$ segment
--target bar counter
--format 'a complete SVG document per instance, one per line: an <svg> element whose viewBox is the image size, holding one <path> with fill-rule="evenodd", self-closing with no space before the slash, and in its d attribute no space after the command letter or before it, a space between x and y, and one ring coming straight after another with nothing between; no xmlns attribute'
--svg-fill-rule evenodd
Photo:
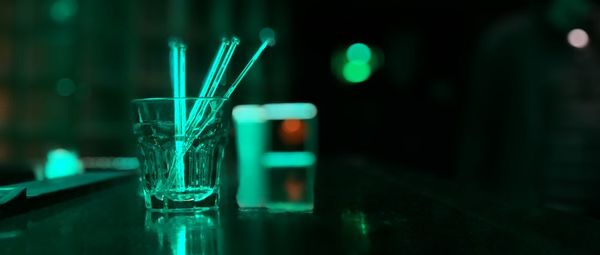
<svg viewBox="0 0 600 255"><path fill-rule="evenodd" d="M491 198L482 193L465 192L451 182L412 174L390 175L386 169L397 167L369 161L350 161L341 159L320 164L317 171L315 207L313 213L270 212L263 210L240 210L236 206L234 193L235 185L232 181L224 186L222 204L220 210L194 214L162 214L147 211L139 194L137 177L133 175L83 191L74 191L69 195L17 213L5 215L0 218L0 254L417 254L600 254L600 222L594 219L543 209L525 210Z"/></svg>

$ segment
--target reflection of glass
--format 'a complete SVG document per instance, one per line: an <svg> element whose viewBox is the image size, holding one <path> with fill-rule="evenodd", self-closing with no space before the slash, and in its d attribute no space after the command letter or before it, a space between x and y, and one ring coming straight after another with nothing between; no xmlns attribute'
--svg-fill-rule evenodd
<svg viewBox="0 0 600 255"><path fill-rule="evenodd" d="M184 98L180 99L165 98L133 100L134 114L134 133L138 143L139 159L141 166L141 178L146 207L150 209L169 210L195 210L216 207L218 202L220 169L223 163L224 151L226 145L229 125L225 104L227 100L218 98ZM182 108L185 114L183 121L174 121L175 112Z"/></svg>
<svg viewBox="0 0 600 255"><path fill-rule="evenodd" d="M342 228L342 232L344 236L345 240L349 240L352 245L345 248L349 249L346 251L350 253L363 254L368 254L372 252L370 252L371 244L369 238L370 226L366 216L363 212L359 211L344 211L341 216Z"/></svg>
<svg viewBox="0 0 600 255"><path fill-rule="evenodd" d="M218 211L211 211L199 213L181 214L167 214L148 211L146 213L145 226L146 230L157 234L160 250L169 249L173 255L196 254L218 254L222 252L219 248L218 238L219 216Z"/></svg>

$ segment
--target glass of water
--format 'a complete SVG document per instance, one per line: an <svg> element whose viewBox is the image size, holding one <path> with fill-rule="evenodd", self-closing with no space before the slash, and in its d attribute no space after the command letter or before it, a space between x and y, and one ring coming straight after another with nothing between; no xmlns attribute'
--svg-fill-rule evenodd
<svg viewBox="0 0 600 255"><path fill-rule="evenodd" d="M219 179L229 132L229 108L227 99L221 98L148 98L134 100L132 104L133 108L133 132L137 141L138 157L140 164L142 188L146 207L151 210L164 211L199 211L218 207L219 195Z"/></svg>

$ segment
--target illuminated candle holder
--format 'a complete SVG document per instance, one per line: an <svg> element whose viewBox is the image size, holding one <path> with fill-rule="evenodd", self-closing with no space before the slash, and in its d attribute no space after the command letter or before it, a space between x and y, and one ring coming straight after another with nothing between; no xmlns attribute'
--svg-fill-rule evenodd
<svg viewBox="0 0 600 255"><path fill-rule="evenodd" d="M283 104L249 105L242 105L234 108L233 117L236 124L239 173L239 184L237 198L240 208L267 208L272 211L312 211L314 203L314 183L316 170L317 152L317 108L311 103L284 103Z"/></svg>

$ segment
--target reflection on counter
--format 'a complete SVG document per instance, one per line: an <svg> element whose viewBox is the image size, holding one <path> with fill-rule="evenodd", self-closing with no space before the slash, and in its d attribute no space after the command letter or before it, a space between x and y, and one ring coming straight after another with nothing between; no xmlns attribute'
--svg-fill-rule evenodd
<svg viewBox="0 0 600 255"><path fill-rule="evenodd" d="M370 246L369 231L370 233L370 226L367 220L367 217L364 212L360 211L352 211L348 210L343 212L341 216L342 233L344 233L345 237L352 241L353 245L352 247L353 251L348 250L348 252L353 252L356 254L365 254L369 252Z"/></svg>
<svg viewBox="0 0 600 255"><path fill-rule="evenodd" d="M159 252L164 252L175 255L194 254L222 254L223 250L220 246L219 238L221 234L219 212L217 211L211 211L200 213L187 213L166 214L148 211L147 210L145 220L145 230L157 234Z"/></svg>

